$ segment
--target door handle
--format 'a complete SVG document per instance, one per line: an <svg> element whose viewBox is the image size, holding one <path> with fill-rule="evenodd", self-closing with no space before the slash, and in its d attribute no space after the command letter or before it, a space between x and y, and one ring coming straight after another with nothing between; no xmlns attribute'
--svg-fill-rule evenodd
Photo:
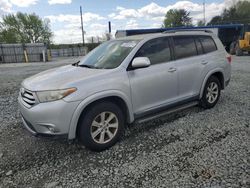
<svg viewBox="0 0 250 188"><path fill-rule="evenodd" d="M201 64L204 65L208 64L208 62L206 61L202 61Z"/></svg>
<svg viewBox="0 0 250 188"><path fill-rule="evenodd" d="M174 72L178 69L172 67L170 68L169 68L168 72Z"/></svg>

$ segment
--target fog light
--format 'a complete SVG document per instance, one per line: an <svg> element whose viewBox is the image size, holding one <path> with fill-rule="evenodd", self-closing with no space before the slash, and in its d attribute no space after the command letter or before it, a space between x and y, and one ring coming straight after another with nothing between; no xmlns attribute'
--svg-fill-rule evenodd
<svg viewBox="0 0 250 188"><path fill-rule="evenodd" d="M40 123L36 125L42 126L49 130L51 133L56 133L60 131L56 128L55 129L55 125L51 124L44 123Z"/></svg>
<svg viewBox="0 0 250 188"><path fill-rule="evenodd" d="M51 127L47 127L51 132L55 133L55 128Z"/></svg>

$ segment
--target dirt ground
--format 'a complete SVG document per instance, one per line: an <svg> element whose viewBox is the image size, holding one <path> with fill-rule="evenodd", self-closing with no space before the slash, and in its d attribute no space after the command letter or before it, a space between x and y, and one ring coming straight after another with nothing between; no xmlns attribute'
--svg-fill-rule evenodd
<svg viewBox="0 0 250 188"><path fill-rule="evenodd" d="M0 187L80 187L250 187L250 98L250 56L233 57L232 70L232 78L229 86L223 91L219 102L213 109L205 110L195 107L142 124L135 124L130 127L121 141L109 150L99 153L90 152L78 143L59 140L50 140L32 137L23 129L17 103L17 97L22 80L41 71L75 62L78 58L59 59L57 61L46 63L0 64Z"/></svg>

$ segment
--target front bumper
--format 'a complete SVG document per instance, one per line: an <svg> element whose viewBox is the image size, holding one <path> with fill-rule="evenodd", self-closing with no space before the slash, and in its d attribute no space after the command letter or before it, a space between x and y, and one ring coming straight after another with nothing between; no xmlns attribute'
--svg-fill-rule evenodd
<svg viewBox="0 0 250 188"><path fill-rule="evenodd" d="M75 110L79 103L80 102L65 102L64 100L60 100L46 103L39 103L29 108L26 107L24 101L19 95L18 99L19 107L22 118L23 124L26 130L35 136L50 137L67 137L69 130L71 119Z"/></svg>

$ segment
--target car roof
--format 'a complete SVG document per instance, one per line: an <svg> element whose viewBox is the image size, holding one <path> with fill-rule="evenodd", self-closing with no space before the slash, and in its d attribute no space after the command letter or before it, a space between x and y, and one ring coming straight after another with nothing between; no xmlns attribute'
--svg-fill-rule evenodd
<svg viewBox="0 0 250 188"><path fill-rule="evenodd" d="M137 40L141 41L141 40L154 38L168 36L172 36L189 35L206 35L210 36L213 35L212 33L200 30L181 31L179 30L177 31L166 32L160 33L143 34L141 34L135 35L123 37L116 39L117 40Z"/></svg>

